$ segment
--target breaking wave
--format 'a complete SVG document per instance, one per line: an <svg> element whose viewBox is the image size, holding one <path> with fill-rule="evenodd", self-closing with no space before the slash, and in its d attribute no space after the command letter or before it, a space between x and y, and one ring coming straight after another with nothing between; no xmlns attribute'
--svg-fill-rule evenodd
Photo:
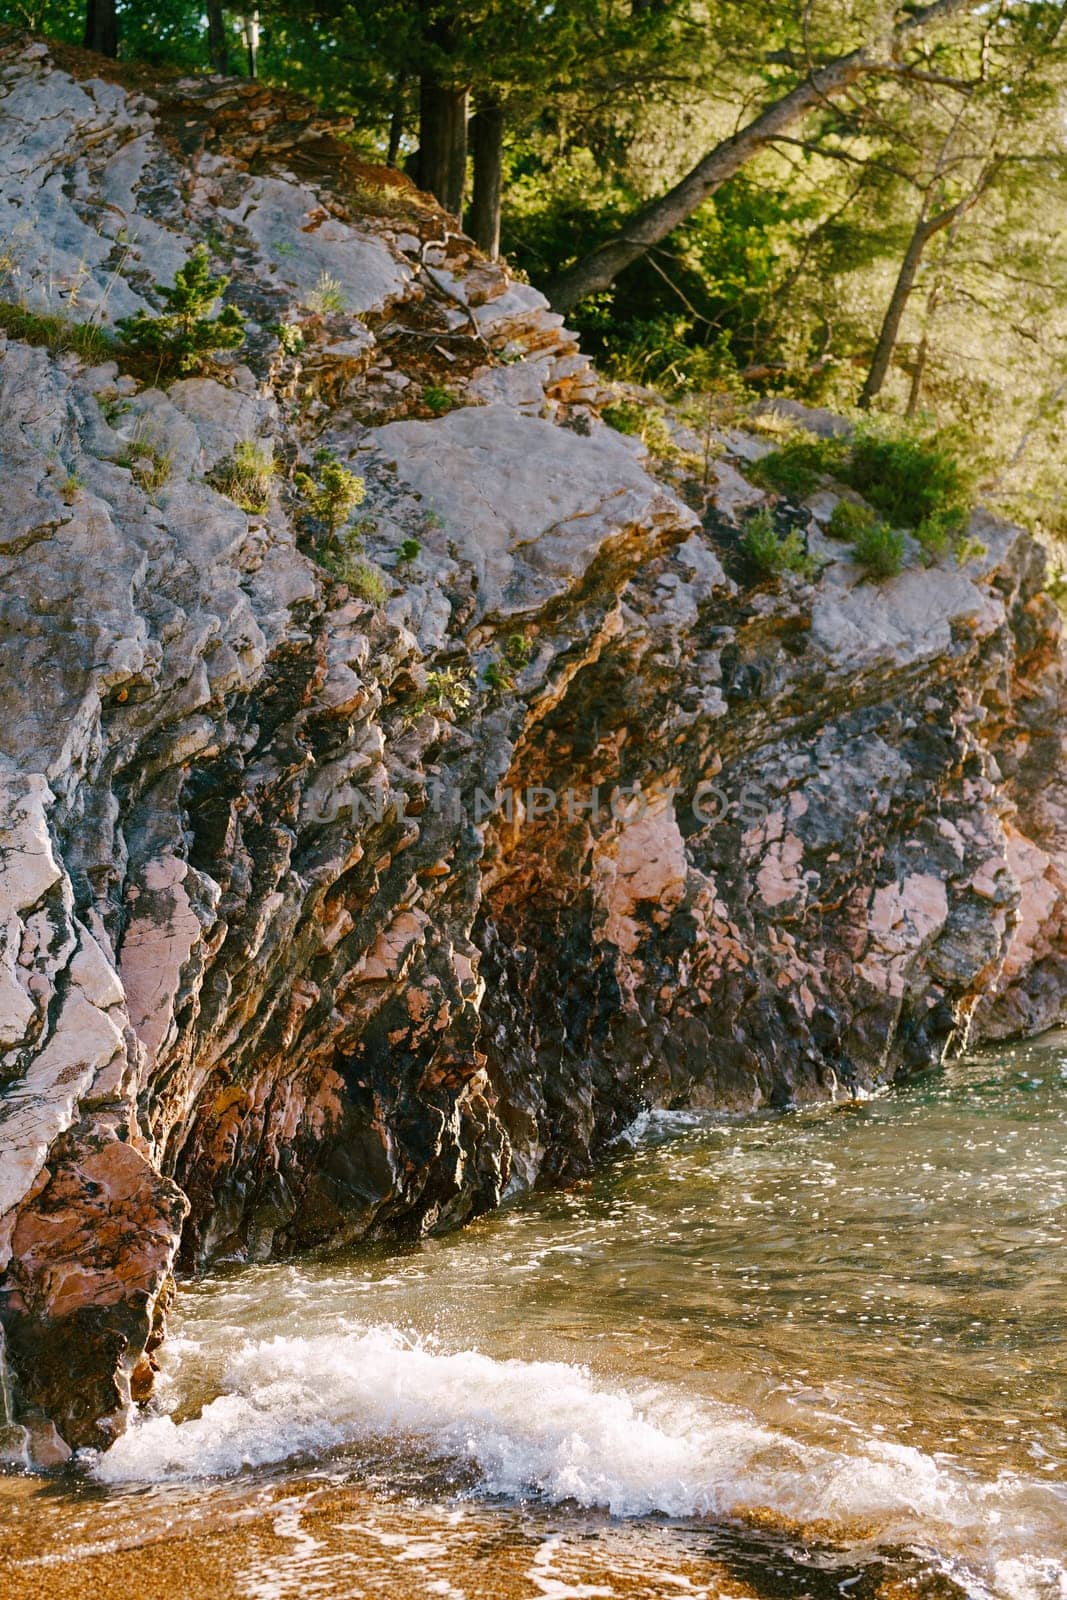
<svg viewBox="0 0 1067 1600"><path fill-rule="evenodd" d="M666 1387L616 1388L597 1381L583 1367L556 1362L496 1360L473 1350L447 1354L382 1326L317 1337L281 1337L245 1344L230 1363L225 1391L187 1421L160 1414L138 1422L94 1462L94 1475L107 1484L212 1478L367 1442L412 1441L433 1454L471 1467L485 1492L605 1508L614 1515L722 1516L744 1508L764 1507L791 1519L875 1523L880 1535L915 1540L918 1529L980 1530L990 1573L1013 1577L1001 1590L1029 1595L1067 1596L1067 1567L1044 1561L1036 1584L1023 1583L1020 1562L1032 1535L1040 1546L1067 1515L1062 1489L1008 1474L991 1483L967 1477L919 1449L867 1436L849 1453L797 1441L763 1426L741 1409L694 1399Z"/></svg>

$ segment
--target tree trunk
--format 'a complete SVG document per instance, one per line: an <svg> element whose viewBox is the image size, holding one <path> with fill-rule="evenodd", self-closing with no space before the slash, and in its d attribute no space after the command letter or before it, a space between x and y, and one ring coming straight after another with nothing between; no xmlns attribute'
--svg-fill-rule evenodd
<svg viewBox="0 0 1067 1600"><path fill-rule="evenodd" d="M208 51L213 71L226 76L229 71L229 58L227 34L221 0L206 0L206 11L208 30Z"/></svg>
<svg viewBox="0 0 1067 1600"><path fill-rule="evenodd" d="M386 164L391 167L397 167L404 131L407 73L401 69L397 75L394 85L389 127L388 143Z"/></svg>
<svg viewBox="0 0 1067 1600"><path fill-rule="evenodd" d="M116 0L87 0L84 39L85 48L113 58L118 56L118 26L116 10Z"/></svg>
<svg viewBox="0 0 1067 1600"><path fill-rule="evenodd" d="M420 78L420 145L418 166L420 187L432 193L444 209L457 219L461 219L466 183L467 147L467 89L444 86L433 72L426 72Z"/></svg>
<svg viewBox="0 0 1067 1600"><path fill-rule="evenodd" d="M244 34L247 52L248 74L251 79L256 79L258 74L258 54L260 35L260 20L258 8L246 12L244 16Z"/></svg>
<svg viewBox="0 0 1067 1600"><path fill-rule="evenodd" d="M473 192L469 231L476 245L494 261L499 253L502 186L502 161L505 112L501 103L487 97L479 100L477 111L471 125L473 136Z"/></svg>
<svg viewBox="0 0 1067 1600"><path fill-rule="evenodd" d="M930 26L973 4L975 0L935 0L895 29L887 41L865 45L816 69L803 81L729 138L713 148L669 193L637 210L623 230L564 271L548 286L547 293L553 308L565 314L587 295L609 287L618 273L660 241L691 214L750 159L811 110L867 75L891 70L904 47Z"/></svg>
<svg viewBox="0 0 1067 1600"><path fill-rule="evenodd" d="M902 318L915 283L925 250L932 238L955 223L976 204L988 186L996 167L994 162L982 175L972 192L958 203L932 216L925 215L925 203L907 247L883 321L875 351L858 403L861 408L868 409L881 390L888 375L899 335Z"/></svg>
<svg viewBox="0 0 1067 1600"><path fill-rule="evenodd" d="M458 6L442 10L438 0L419 0L422 17L423 40L426 51L420 75L419 149L417 165L419 186L432 193L445 210L461 221L466 187L467 155L467 86L459 82L451 70L460 36L462 11Z"/></svg>

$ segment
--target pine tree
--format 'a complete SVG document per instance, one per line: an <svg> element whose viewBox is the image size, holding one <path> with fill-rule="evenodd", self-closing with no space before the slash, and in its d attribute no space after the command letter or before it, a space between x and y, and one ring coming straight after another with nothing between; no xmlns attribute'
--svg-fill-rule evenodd
<svg viewBox="0 0 1067 1600"><path fill-rule="evenodd" d="M245 340L245 323L241 312L235 306L226 306L216 318L210 314L229 283L226 277L213 278L210 274L208 251L200 245L176 274L173 287L158 289L167 309L158 316L142 311L133 317L119 320L117 328L127 348L135 354L155 359L161 375L184 375L199 370L207 356L214 351L238 348Z"/></svg>

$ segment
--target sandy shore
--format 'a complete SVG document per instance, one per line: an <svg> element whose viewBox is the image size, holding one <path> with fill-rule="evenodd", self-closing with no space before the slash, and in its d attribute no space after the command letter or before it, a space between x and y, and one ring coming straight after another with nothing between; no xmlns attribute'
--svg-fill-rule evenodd
<svg viewBox="0 0 1067 1600"><path fill-rule="evenodd" d="M420 1600L431 1594L454 1600L515 1600L520 1597L617 1596L749 1596L756 1592L698 1550L701 1535L647 1525L591 1524L506 1508L440 1506L379 1497L356 1487L293 1482L258 1490L247 1504L228 1496L216 1507L133 1496L106 1500L68 1494L37 1479L0 1479L0 1592L9 1600L284 1600L379 1600Z"/></svg>

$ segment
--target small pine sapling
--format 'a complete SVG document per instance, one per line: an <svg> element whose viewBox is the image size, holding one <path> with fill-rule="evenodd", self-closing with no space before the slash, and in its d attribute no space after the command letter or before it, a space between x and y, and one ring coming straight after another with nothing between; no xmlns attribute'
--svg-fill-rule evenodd
<svg viewBox="0 0 1067 1600"><path fill-rule="evenodd" d="M174 285L158 291L167 308L157 316L144 311L120 320L116 326L128 353L156 363L159 376L182 376L200 371L213 351L237 349L245 340L244 315L234 306L225 306L215 318L211 314L228 283L228 277L213 278L210 274L208 251L200 245L175 275Z"/></svg>

